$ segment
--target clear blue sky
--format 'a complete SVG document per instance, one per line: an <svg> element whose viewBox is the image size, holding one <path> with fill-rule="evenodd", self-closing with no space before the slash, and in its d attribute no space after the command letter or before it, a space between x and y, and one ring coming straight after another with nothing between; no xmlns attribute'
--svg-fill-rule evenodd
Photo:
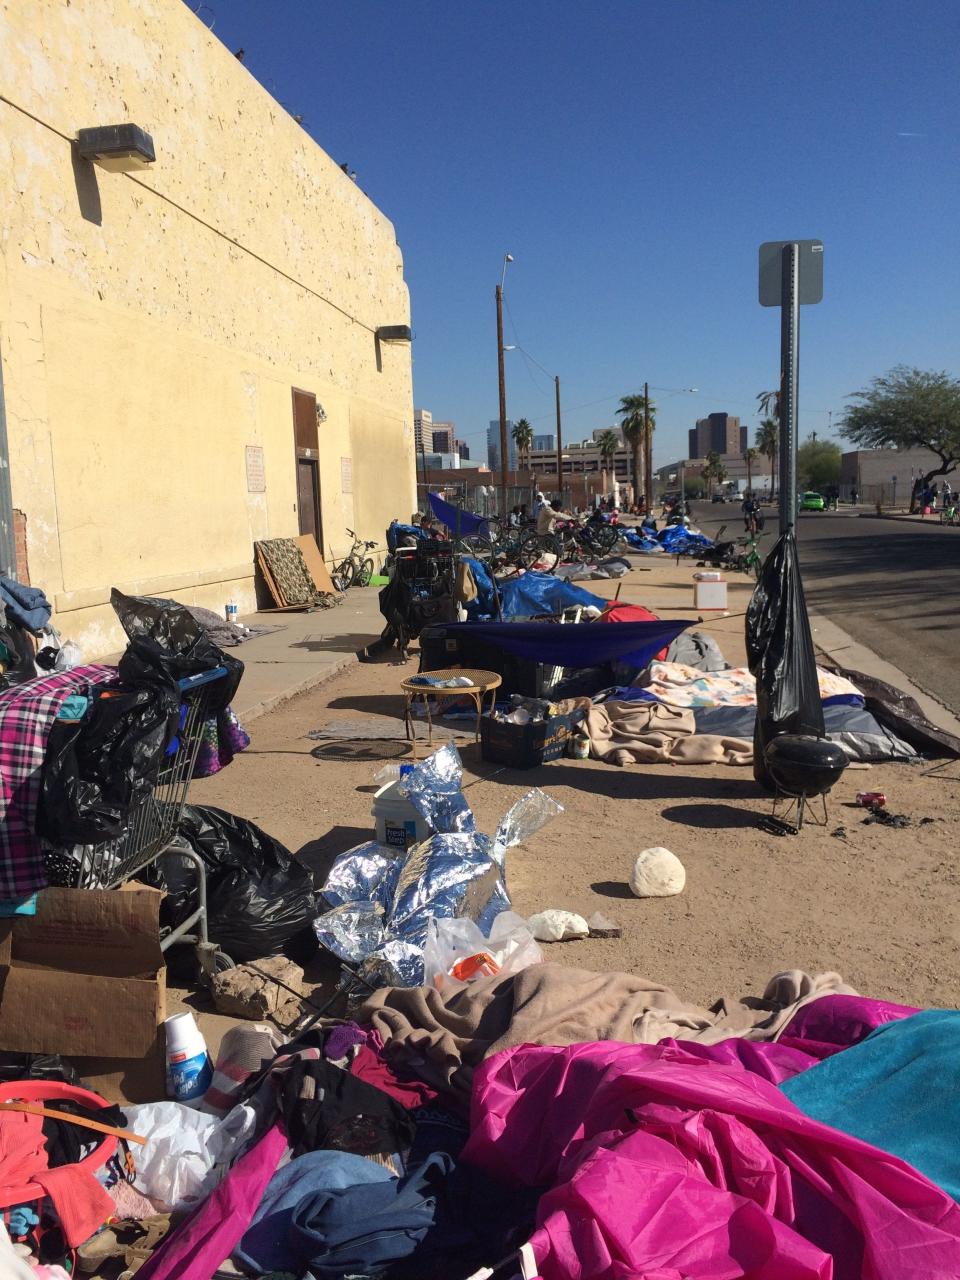
<svg viewBox="0 0 960 1280"><path fill-rule="evenodd" d="M960 3L944 0L579 0L212 0L198 14L231 49L245 48L245 64L337 162L349 162L363 188L395 224L412 298L415 403L458 425L476 451L498 407L494 291L505 250L516 258L508 270L506 336L561 379L566 440L612 422L618 396L643 388L700 388L697 397L658 391L657 465L685 453L685 430L697 416L723 408L756 425L755 396L778 378L778 312L757 305L757 245L768 238L820 237L825 243L825 302L802 310L800 433L827 432L829 410L842 411L846 395L898 361L957 373L960 260ZM553 384L517 351L506 354L508 415L549 431L553 414Z"/></svg>

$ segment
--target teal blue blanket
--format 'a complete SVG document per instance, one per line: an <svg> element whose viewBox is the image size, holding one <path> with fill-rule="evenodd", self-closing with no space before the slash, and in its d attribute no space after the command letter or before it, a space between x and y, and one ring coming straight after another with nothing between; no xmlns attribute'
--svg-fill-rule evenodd
<svg viewBox="0 0 960 1280"><path fill-rule="evenodd" d="M880 1027L860 1043L840 1052L783 1083L779 1088L804 1114L902 1158L958 1201L960 1196L960 1012L951 1010L927 1010Z"/></svg>

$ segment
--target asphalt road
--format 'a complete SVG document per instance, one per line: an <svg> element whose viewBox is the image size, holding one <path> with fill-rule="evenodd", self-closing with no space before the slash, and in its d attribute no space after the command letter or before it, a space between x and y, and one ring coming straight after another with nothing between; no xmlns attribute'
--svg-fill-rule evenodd
<svg viewBox="0 0 960 1280"><path fill-rule="evenodd" d="M943 528L934 519L923 522L887 520L841 512L835 513L801 513L798 526L802 571L809 607L830 618L858 641L901 669L918 686L960 716L960 649L958 623L960 596L960 528ZM720 524L727 523L727 535L743 532L739 506L697 503L693 514L705 533L712 534ZM766 507L768 536L763 545L771 546L777 530L777 510Z"/></svg>

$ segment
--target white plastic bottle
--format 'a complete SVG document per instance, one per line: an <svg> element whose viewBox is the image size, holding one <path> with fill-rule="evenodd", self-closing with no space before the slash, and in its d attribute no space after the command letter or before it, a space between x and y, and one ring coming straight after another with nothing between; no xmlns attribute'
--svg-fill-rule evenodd
<svg viewBox="0 0 960 1280"><path fill-rule="evenodd" d="M213 1069L204 1038L196 1024L193 1013L183 1012L165 1019L166 1049L166 1081L168 1097L186 1104L197 1102L204 1096L211 1082Z"/></svg>

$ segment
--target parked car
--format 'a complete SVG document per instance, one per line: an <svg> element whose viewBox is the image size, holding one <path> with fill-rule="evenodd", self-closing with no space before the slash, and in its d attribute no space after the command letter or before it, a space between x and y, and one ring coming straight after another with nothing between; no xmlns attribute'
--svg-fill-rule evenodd
<svg viewBox="0 0 960 1280"><path fill-rule="evenodd" d="M711 501L714 503L725 503L729 501L728 495L723 492L715 492L712 496Z"/></svg>
<svg viewBox="0 0 960 1280"><path fill-rule="evenodd" d="M809 491L802 494L800 501L799 508L802 511L824 511L826 507L825 499L820 493Z"/></svg>

